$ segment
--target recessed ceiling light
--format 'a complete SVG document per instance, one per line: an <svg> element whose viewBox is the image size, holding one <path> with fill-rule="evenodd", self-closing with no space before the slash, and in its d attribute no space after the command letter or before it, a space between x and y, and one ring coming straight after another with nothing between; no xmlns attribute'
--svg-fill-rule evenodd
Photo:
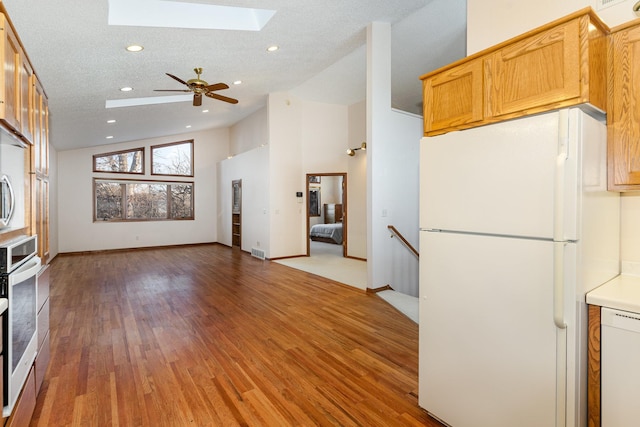
<svg viewBox="0 0 640 427"><path fill-rule="evenodd" d="M120 91L126 92L131 91L134 89L131 87L123 87L119 89L121 90Z"/></svg>
<svg viewBox="0 0 640 427"><path fill-rule="evenodd" d="M186 128L191 128L191 125L187 125Z"/></svg>
<svg viewBox="0 0 640 427"><path fill-rule="evenodd" d="M242 84L242 81L241 80L237 80L233 82L234 85L238 85Z"/></svg>
<svg viewBox="0 0 640 427"><path fill-rule="evenodd" d="M210 111L207 109L201 111L204 113L208 113Z"/></svg>
<svg viewBox="0 0 640 427"><path fill-rule="evenodd" d="M267 49L267 51L272 52L274 52L278 50L280 48L276 45L272 45L274 46L269 46Z"/></svg>
<svg viewBox="0 0 640 427"><path fill-rule="evenodd" d="M114 119L109 119L111 120L107 120L107 123L112 124L110 123L114 123L117 121Z"/></svg>
<svg viewBox="0 0 640 427"><path fill-rule="evenodd" d="M106 139L112 139L115 137L111 136L107 136Z"/></svg>
<svg viewBox="0 0 640 427"><path fill-rule="evenodd" d="M143 50L144 49L143 46L139 45L131 45L126 47L126 50L130 52L139 52Z"/></svg>

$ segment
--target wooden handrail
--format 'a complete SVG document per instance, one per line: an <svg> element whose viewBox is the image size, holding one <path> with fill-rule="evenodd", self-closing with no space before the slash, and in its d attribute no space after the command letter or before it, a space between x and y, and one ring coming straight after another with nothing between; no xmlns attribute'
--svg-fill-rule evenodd
<svg viewBox="0 0 640 427"><path fill-rule="evenodd" d="M419 253L407 240L393 225L388 225L388 229L392 232L392 236L390 237L397 236L404 245L418 258L419 258Z"/></svg>

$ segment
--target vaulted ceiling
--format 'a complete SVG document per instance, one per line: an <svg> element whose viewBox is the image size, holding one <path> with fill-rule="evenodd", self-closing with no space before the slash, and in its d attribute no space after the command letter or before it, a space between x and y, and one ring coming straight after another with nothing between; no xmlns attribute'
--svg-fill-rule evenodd
<svg viewBox="0 0 640 427"><path fill-rule="evenodd" d="M392 103L395 108L416 113L421 113L421 88L418 76L465 56L466 28L466 0L357 0L293 1L289 0L179 1L151 0L3 0L4 4L48 96L51 115L51 141L58 151L229 126L265 106L268 93L287 91L308 100L348 105L365 99L366 83L366 26L374 20L392 23ZM183 85L164 74L170 73L185 81L195 77L194 67L203 67L202 78L210 84L224 82L231 87L216 93L240 100L234 105L203 96L202 107L193 107L190 94L153 91L157 89L184 89ZM258 8L264 12L248 11L251 25L265 24L261 30L202 28L210 23L220 26L235 25L233 11L210 6ZM124 100L135 103L152 102L147 105L107 108L107 101ZM143 45L142 52L128 52L125 48L132 44ZM159 22L143 22L142 17L159 16ZM178 102L158 103L165 95ZM280 48L274 52L266 51L273 44ZM119 91L126 86L134 88L129 92Z"/></svg>

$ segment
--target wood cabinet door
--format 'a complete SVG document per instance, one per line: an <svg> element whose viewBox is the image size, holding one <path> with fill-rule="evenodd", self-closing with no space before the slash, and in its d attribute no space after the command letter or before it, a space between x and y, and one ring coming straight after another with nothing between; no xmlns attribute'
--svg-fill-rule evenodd
<svg viewBox="0 0 640 427"><path fill-rule="evenodd" d="M33 76L33 71L24 53L21 49L18 58L18 63L19 67L17 77L17 97L19 97L19 110L18 119L20 128L18 129L27 140L33 143L34 117L33 113L34 103L32 82Z"/></svg>
<svg viewBox="0 0 640 427"><path fill-rule="evenodd" d="M50 248L49 235L49 183L48 178L37 176L35 180L35 197L36 201L35 214L35 230L38 235L38 254L44 262L48 261Z"/></svg>
<svg viewBox="0 0 640 427"><path fill-rule="evenodd" d="M613 33L613 95L610 103L609 114L609 190L621 190L640 189L640 64L640 26Z"/></svg>
<svg viewBox="0 0 640 427"><path fill-rule="evenodd" d="M2 47L3 45L2 59L4 68L2 72L2 85L0 92L3 101L0 105L0 117L17 130L21 130L19 119L20 115L19 77L20 73L20 47L17 39L10 27L4 16L0 14L0 24L2 27L3 36Z"/></svg>
<svg viewBox="0 0 640 427"><path fill-rule="evenodd" d="M439 131L483 120L483 92L482 57L457 66L428 78L423 81L424 122L425 136L440 133Z"/></svg>
<svg viewBox="0 0 640 427"><path fill-rule="evenodd" d="M33 158L33 169L37 174L44 175L48 175L48 113L47 100L42 86L38 80L34 79L33 89L34 91L34 135L33 139L35 151Z"/></svg>
<svg viewBox="0 0 640 427"><path fill-rule="evenodd" d="M48 100L45 94L43 92L42 98L40 115L41 113L41 140L40 145L41 171L44 176L49 176L49 168L50 164L49 155L49 147L50 143L49 130L49 113Z"/></svg>
<svg viewBox="0 0 640 427"><path fill-rule="evenodd" d="M531 36L497 51L485 62L486 116L495 117L526 110L534 107L558 103L582 96L580 82L581 70L580 19L575 19L564 24Z"/></svg>

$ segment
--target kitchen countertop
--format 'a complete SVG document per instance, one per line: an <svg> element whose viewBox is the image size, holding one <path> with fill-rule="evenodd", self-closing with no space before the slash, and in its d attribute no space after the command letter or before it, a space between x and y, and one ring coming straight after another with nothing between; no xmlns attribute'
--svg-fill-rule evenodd
<svg viewBox="0 0 640 427"><path fill-rule="evenodd" d="M640 277L636 276L620 275L593 290L586 295L586 303L631 312L640 313Z"/></svg>
<svg viewBox="0 0 640 427"><path fill-rule="evenodd" d="M8 307L8 300L5 298L0 298L0 314L2 314Z"/></svg>

